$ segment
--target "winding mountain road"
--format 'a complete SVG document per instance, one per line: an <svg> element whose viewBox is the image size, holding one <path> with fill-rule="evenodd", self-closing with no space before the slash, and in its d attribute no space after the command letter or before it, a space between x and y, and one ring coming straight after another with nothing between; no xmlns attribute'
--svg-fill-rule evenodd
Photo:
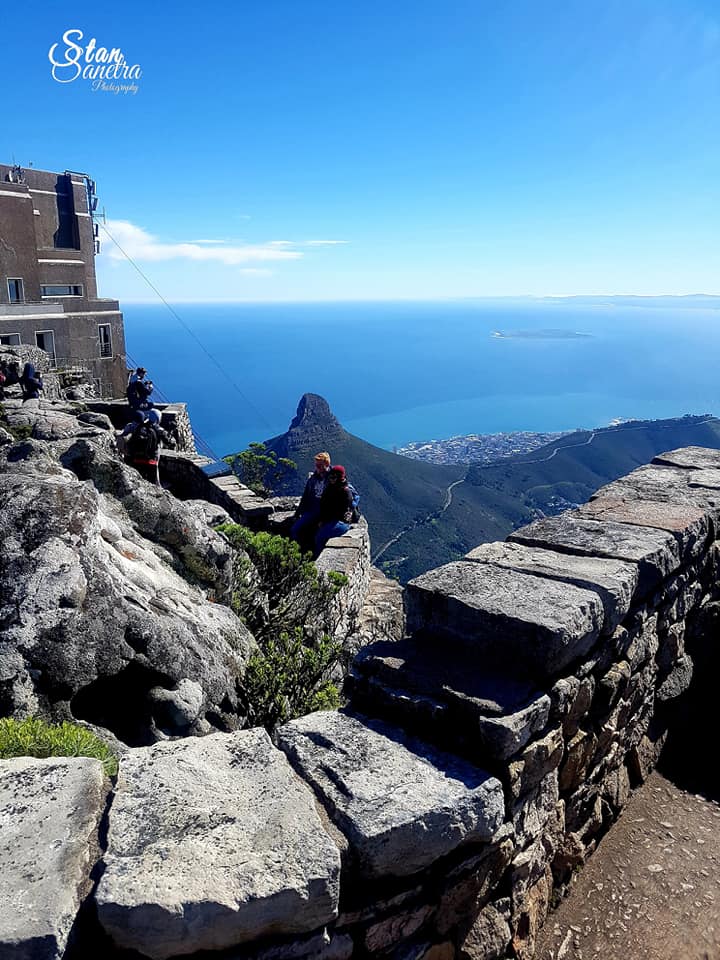
<svg viewBox="0 0 720 960"><path fill-rule="evenodd" d="M380 547L372 558L372 563L375 564L385 552L411 530L428 523L445 513L452 503L453 497L453 489L466 481L469 471L469 465L464 476L454 481L446 488L444 504L440 509L432 512L425 517L414 521L404 527L394 536ZM588 438L579 443L557 444L548 456L536 459L527 459L515 461L519 464L535 464L547 462L554 458L559 452L574 448L590 445L599 433L606 434L610 432L648 430L654 423L654 430L660 426L652 421L636 427L621 425L591 431ZM480 465L476 465L478 469L497 466L502 460L496 460L491 463ZM713 421L718 418L711 417L691 425L697 427ZM663 427L669 429L669 425Z"/></svg>

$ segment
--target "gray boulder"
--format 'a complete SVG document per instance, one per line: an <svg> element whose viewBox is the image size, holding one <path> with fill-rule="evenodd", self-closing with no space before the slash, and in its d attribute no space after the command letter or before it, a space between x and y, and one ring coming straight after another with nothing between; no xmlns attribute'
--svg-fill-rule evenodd
<svg viewBox="0 0 720 960"><path fill-rule="evenodd" d="M239 694L246 663L256 646L250 633L228 608L209 602L203 592L189 585L135 529L121 503L100 495L91 483L80 481L28 441L27 458L8 463L0 478L0 507L4 520L4 562L0 577L0 714L23 715L38 711L55 718L79 718L107 728L131 746L154 741L151 690L160 687L175 691L183 680L192 680L202 689L203 705L197 719L223 730L243 725ZM157 519L169 539L172 515L180 523L182 515L170 513ZM151 493L145 498L149 504L165 502Z"/></svg>
<svg viewBox="0 0 720 960"><path fill-rule="evenodd" d="M90 889L90 874L99 854L97 843L98 825L105 808L108 786L100 762L86 758L57 758L44 760L20 758L0 762L0 956L5 960L57 960L63 955L70 931L82 901Z"/></svg>
<svg viewBox="0 0 720 960"><path fill-rule="evenodd" d="M106 495L110 509L130 520L134 529L146 539L162 547L178 571L184 576L204 585L211 585L216 595L223 598L231 591L233 552L225 538L213 531L208 522L223 522L223 511L198 509L198 501L180 501L169 492L146 481L132 468L94 443L81 439L66 448L60 455L61 462L82 479L90 479L97 490Z"/></svg>
<svg viewBox="0 0 720 960"><path fill-rule="evenodd" d="M118 945L158 958L226 948L271 936L303 935L320 929L337 915L340 865L340 853L323 828L311 794L262 729L194 738L137 750L121 760L116 796L110 813L106 868L96 893L100 922Z"/></svg>
<svg viewBox="0 0 720 960"><path fill-rule="evenodd" d="M30 400L23 402L18 399L7 399L3 402L4 418L10 431L16 434L21 433L37 440L53 441L77 437L88 437L95 438L107 433L107 427L99 426L95 423L81 421L73 411L72 405L63 402L41 399Z"/></svg>

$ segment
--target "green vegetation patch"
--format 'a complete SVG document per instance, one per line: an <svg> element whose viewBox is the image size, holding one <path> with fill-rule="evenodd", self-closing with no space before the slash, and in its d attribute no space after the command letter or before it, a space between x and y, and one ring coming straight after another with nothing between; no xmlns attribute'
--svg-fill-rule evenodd
<svg viewBox="0 0 720 960"><path fill-rule="evenodd" d="M260 652L251 658L244 678L249 722L272 730L279 724L316 710L338 708L340 701L339 691L333 680L342 655L342 645L333 639L337 624L336 594L349 582L340 572L320 573L309 555L303 555L298 544L283 537L263 532L255 533L240 525L226 524L216 528L235 547L233 609L255 636Z"/></svg>
<svg viewBox="0 0 720 960"><path fill-rule="evenodd" d="M280 724L315 711L337 709L340 705L339 691L330 678L341 653L341 645L325 636L311 646L299 626L290 634L283 632L277 640L267 640L262 653L251 657L245 677L251 720L271 730Z"/></svg>
<svg viewBox="0 0 720 960"><path fill-rule="evenodd" d="M68 722L64 722L58 725L50 724L38 718L29 718L20 721L3 717L0 721L0 759L9 759L19 757L47 758L52 757L88 757L100 760L107 776L114 776L118 769L118 761L108 745L89 730Z"/></svg>

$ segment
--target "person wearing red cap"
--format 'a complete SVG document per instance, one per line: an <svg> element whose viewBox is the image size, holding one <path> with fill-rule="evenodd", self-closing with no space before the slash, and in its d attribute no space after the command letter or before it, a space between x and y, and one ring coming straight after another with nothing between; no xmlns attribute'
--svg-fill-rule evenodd
<svg viewBox="0 0 720 960"><path fill-rule="evenodd" d="M349 529L352 515L352 496L348 486L345 468L340 465L335 465L330 468L326 487L320 499L319 528L315 537L315 557L316 559L330 538L343 535Z"/></svg>

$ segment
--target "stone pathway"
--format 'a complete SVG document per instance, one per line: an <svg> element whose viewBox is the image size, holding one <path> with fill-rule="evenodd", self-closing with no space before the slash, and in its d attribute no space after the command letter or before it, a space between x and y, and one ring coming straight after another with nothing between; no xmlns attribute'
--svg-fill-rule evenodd
<svg viewBox="0 0 720 960"><path fill-rule="evenodd" d="M535 960L720 960L720 804L681 789L655 771L631 799L621 816L577 879L570 894L549 918L537 942Z"/></svg>

